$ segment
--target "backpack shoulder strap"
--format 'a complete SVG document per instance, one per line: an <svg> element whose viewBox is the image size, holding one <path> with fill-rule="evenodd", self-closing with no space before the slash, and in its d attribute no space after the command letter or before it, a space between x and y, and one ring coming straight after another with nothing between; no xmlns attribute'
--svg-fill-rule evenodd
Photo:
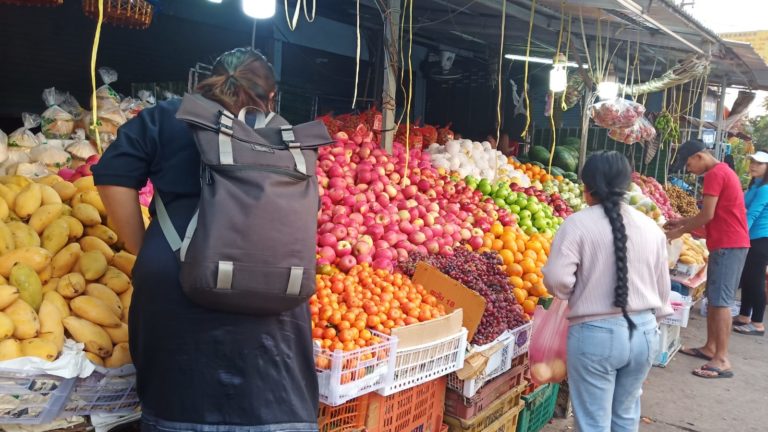
<svg viewBox="0 0 768 432"><path fill-rule="evenodd" d="M156 213L160 227L173 252L180 251L180 260L184 262L188 248L197 226L198 221L199 209L195 212L187 227L183 241L178 234L174 226L166 208L160 196L159 191L156 191L154 198Z"/></svg>

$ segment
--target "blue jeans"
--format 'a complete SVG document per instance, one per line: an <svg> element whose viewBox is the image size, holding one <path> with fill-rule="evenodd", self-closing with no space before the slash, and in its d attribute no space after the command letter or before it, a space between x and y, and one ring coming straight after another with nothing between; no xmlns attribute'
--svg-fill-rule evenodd
<svg viewBox="0 0 768 432"><path fill-rule="evenodd" d="M630 341L628 324L623 317L618 317L586 322L570 326L567 345L568 353L567 365L569 386L578 432L638 432L641 410L640 401L642 385L648 374L658 350L659 338L658 327L655 316L649 311L630 315L637 327Z"/></svg>

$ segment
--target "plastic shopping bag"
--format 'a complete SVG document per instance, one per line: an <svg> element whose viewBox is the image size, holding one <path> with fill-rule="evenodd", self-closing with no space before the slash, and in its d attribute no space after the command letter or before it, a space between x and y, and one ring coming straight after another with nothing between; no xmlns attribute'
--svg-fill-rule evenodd
<svg viewBox="0 0 768 432"><path fill-rule="evenodd" d="M646 110L644 106L635 102L620 98L612 100L599 102L591 106L589 110L590 116L596 124L602 127L610 129L619 128L628 128L634 125L638 120L642 118Z"/></svg>
<svg viewBox="0 0 768 432"><path fill-rule="evenodd" d="M537 308L534 316L529 355L531 367L531 376L534 383L538 385L549 383L558 383L564 380L566 376L567 346L567 340L569 323L567 318L568 314L568 303L555 297L549 309Z"/></svg>
<svg viewBox="0 0 768 432"><path fill-rule="evenodd" d="M617 141L630 145L638 142L642 143L652 141L656 135L656 131L653 126L646 118L642 117L633 125L627 128L616 128L612 129L608 132L609 137Z"/></svg>

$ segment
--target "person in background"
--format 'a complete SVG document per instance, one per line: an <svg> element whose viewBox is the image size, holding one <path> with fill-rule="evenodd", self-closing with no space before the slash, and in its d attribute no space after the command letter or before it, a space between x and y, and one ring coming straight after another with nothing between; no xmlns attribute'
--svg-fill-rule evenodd
<svg viewBox="0 0 768 432"><path fill-rule="evenodd" d="M167 241L156 217L145 232L137 193L150 179L161 197L177 230L188 225L200 199L200 155L190 128L175 116L181 104L181 99L158 103L121 127L116 140L93 169L94 178L111 220L129 252L138 254L133 274L134 290L129 322L131 355L137 371L137 387L142 407L142 432L175 432L316 431L319 395L314 360L309 306L305 305L279 315L256 316L219 312L200 306L185 297L179 280L180 262ZM248 47L224 53L214 63L212 76L198 85L197 92L235 114L245 107L255 107L266 113L273 111L276 83L272 67L263 55ZM268 223L269 215L253 214L254 223Z"/></svg>
<svg viewBox="0 0 768 432"><path fill-rule="evenodd" d="M631 168L626 157L619 152L596 152L586 162L582 172L585 198L590 207L567 218L555 236L548 261L542 270L546 288L559 298L568 301L570 323L567 346L567 372L576 423L580 432L601 432L638 431L641 411L640 399L642 385L652 366L659 342L658 321L673 313L669 299L671 288L668 268L667 243L663 232L651 219L623 202L623 198L631 182Z"/></svg>
<svg viewBox="0 0 768 432"><path fill-rule="evenodd" d="M681 353L706 360L704 365L694 370L693 374L702 378L729 378L733 376L732 366L728 358L728 346L732 322L730 309L735 299L735 294L750 245L744 198L738 176L728 165L717 160L706 148L702 141L692 140L685 143L679 148L676 161L671 171L686 169L693 174L704 176L702 192L704 197L701 211L695 216L668 222L666 226L668 239L674 239L705 226L707 246L710 252L707 270L707 341L702 347L681 349Z"/></svg>
<svg viewBox="0 0 768 432"><path fill-rule="evenodd" d="M765 289L766 285L766 268L768 264L768 186L768 153L759 151L749 157L750 161L749 172L752 178L744 198L747 211L747 220L751 245L742 271L740 284L742 291L740 315L733 320L734 331L740 334L762 336L766 333L763 321L766 305Z"/></svg>

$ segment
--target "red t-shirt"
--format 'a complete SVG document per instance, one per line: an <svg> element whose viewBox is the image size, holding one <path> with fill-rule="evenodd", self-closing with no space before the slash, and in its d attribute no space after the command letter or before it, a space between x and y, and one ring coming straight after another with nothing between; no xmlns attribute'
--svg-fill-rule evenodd
<svg viewBox="0 0 768 432"><path fill-rule="evenodd" d="M704 195L714 196L718 197L714 217L705 227L706 231L707 246L710 251L725 248L746 248L750 247L749 235L746 217L746 211L743 194L738 176L726 163L719 163L704 175L703 190Z"/></svg>

